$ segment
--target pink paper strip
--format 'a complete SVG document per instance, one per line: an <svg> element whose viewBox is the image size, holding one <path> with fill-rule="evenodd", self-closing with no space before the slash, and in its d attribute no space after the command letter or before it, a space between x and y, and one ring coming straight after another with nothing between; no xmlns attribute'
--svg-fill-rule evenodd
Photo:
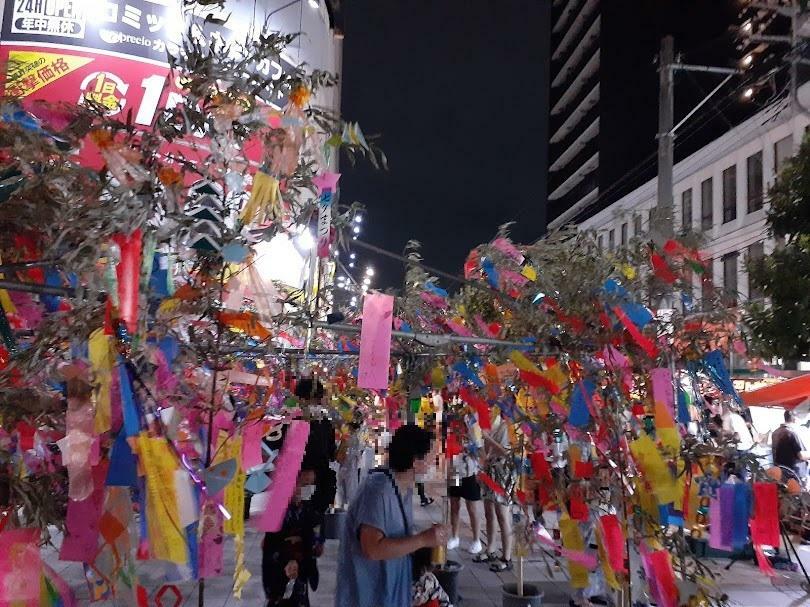
<svg viewBox="0 0 810 607"><path fill-rule="evenodd" d="M674 413L674 395L672 381L672 375L669 369L665 368L658 368L651 371L652 386L655 405L655 424L658 429L675 427L673 415Z"/></svg>
<svg viewBox="0 0 810 607"><path fill-rule="evenodd" d="M200 523L199 558L199 578L205 578L216 577L222 575L224 556L224 517L215 500L209 499L203 505Z"/></svg>
<svg viewBox="0 0 810 607"><path fill-rule="evenodd" d="M59 556L60 560L92 563L99 549L99 521L101 517L105 490L105 482L108 465L106 461L94 467L92 472L94 488L89 498L81 501L69 500L67 509L66 526L66 533L63 539Z"/></svg>
<svg viewBox="0 0 810 607"><path fill-rule="evenodd" d="M0 606L5 607L20 605L39 606L40 590L41 558L38 546L39 530L31 528L23 528L0 532Z"/></svg>
<svg viewBox="0 0 810 607"><path fill-rule="evenodd" d="M358 380L358 387L366 389L388 389L394 297L382 294L373 293L366 296L364 301L360 348Z"/></svg>
<svg viewBox="0 0 810 607"><path fill-rule="evenodd" d="M563 557L585 567L590 570L596 569L598 562L597 558L595 554L582 551L577 551L565 548L560 544L542 535L537 534L537 539L541 542L561 553Z"/></svg>
<svg viewBox="0 0 810 607"><path fill-rule="evenodd" d="M275 468L268 493L266 508L256 522L256 528L261 531L268 532L276 532L280 530L290 501L295 490L297 477L300 469L309 434L309 423L299 420L293 420L287 432L282 447L275 463Z"/></svg>
<svg viewBox="0 0 810 607"><path fill-rule="evenodd" d="M242 466L245 471L255 466L262 464L262 457L261 440L264 433L264 422L260 420L248 422L243 431L242 456Z"/></svg>

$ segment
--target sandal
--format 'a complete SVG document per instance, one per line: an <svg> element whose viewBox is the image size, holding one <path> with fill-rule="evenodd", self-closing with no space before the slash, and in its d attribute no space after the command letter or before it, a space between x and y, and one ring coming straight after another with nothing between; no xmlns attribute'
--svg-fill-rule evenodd
<svg viewBox="0 0 810 607"><path fill-rule="evenodd" d="M481 552L473 557L472 560L475 563L493 563L499 560L497 554L493 553L485 552Z"/></svg>
<svg viewBox="0 0 810 607"><path fill-rule="evenodd" d="M490 571L494 572L498 572L511 571L513 568L513 564L511 560L498 559L500 560L492 562L490 566Z"/></svg>

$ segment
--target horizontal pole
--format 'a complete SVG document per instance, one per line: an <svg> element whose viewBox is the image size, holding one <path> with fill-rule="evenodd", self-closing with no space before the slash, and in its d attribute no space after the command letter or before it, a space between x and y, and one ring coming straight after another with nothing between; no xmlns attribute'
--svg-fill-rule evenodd
<svg viewBox="0 0 810 607"><path fill-rule="evenodd" d="M741 71L735 68L730 68L710 66L696 65L676 63L670 67L674 70L699 72L732 75L741 73Z"/></svg>
<svg viewBox="0 0 810 607"><path fill-rule="evenodd" d="M0 273L8 272L12 272L34 268L53 266L59 264L58 260L38 260L36 261L16 262L12 263L0 264Z"/></svg>
<svg viewBox="0 0 810 607"><path fill-rule="evenodd" d="M68 287L61 287L45 285L0 279L0 289L23 292L28 292L37 294L52 295L64 297L73 297L75 294L75 289Z"/></svg>
<svg viewBox="0 0 810 607"><path fill-rule="evenodd" d="M484 345L519 348L525 348L531 344L520 342L473 336L469 337L455 335L399 331L394 329L391 336L407 339L415 340L426 345L432 345L436 346L450 344ZM361 332L362 327L358 325L352 325L337 323L331 324L321 321L313 321L312 326L319 329L328 330L338 333L345 333L356 334Z"/></svg>

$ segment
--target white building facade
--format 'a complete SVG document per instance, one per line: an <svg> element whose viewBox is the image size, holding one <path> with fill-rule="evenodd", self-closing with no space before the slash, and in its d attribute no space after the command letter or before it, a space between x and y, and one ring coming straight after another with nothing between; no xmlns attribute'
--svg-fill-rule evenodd
<svg viewBox="0 0 810 607"><path fill-rule="evenodd" d="M774 239L768 236L766 224L767 192L786 160L796 153L810 122L810 116L800 111L795 113L781 104L765 109L675 165L673 178L674 190L674 225L676 234L691 226L692 231L703 234L702 255L711 269L712 283L738 302L759 296L750 287L746 270L746 260L771 253L775 245ZM608 207L578 224L579 229L595 230L601 248L611 250L648 231L651 211L656 205L657 179L652 179ZM693 294L700 298L701 286L697 277L693 279Z"/></svg>

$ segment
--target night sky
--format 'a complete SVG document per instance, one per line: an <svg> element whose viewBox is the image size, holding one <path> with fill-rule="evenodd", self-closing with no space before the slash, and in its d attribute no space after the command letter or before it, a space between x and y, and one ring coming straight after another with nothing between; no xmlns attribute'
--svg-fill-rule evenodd
<svg viewBox="0 0 810 607"><path fill-rule="evenodd" d="M530 242L541 236L544 228L548 66L548 2L538 0L347 0L341 3L345 33L342 82L342 114L347 120L358 121L366 134L382 134L381 144L389 159L389 171L376 171L361 161L355 169L342 161L341 202L359 201L368 208L362 239L400 254L409 239L421 241L424 262L449 272L460 274L466 254L473 247L492 238L501 223L519 221L512 233L517 241ZM403 264L358 251L358 270L371 263L377 271L374 288L402 287Z"/></svg>

